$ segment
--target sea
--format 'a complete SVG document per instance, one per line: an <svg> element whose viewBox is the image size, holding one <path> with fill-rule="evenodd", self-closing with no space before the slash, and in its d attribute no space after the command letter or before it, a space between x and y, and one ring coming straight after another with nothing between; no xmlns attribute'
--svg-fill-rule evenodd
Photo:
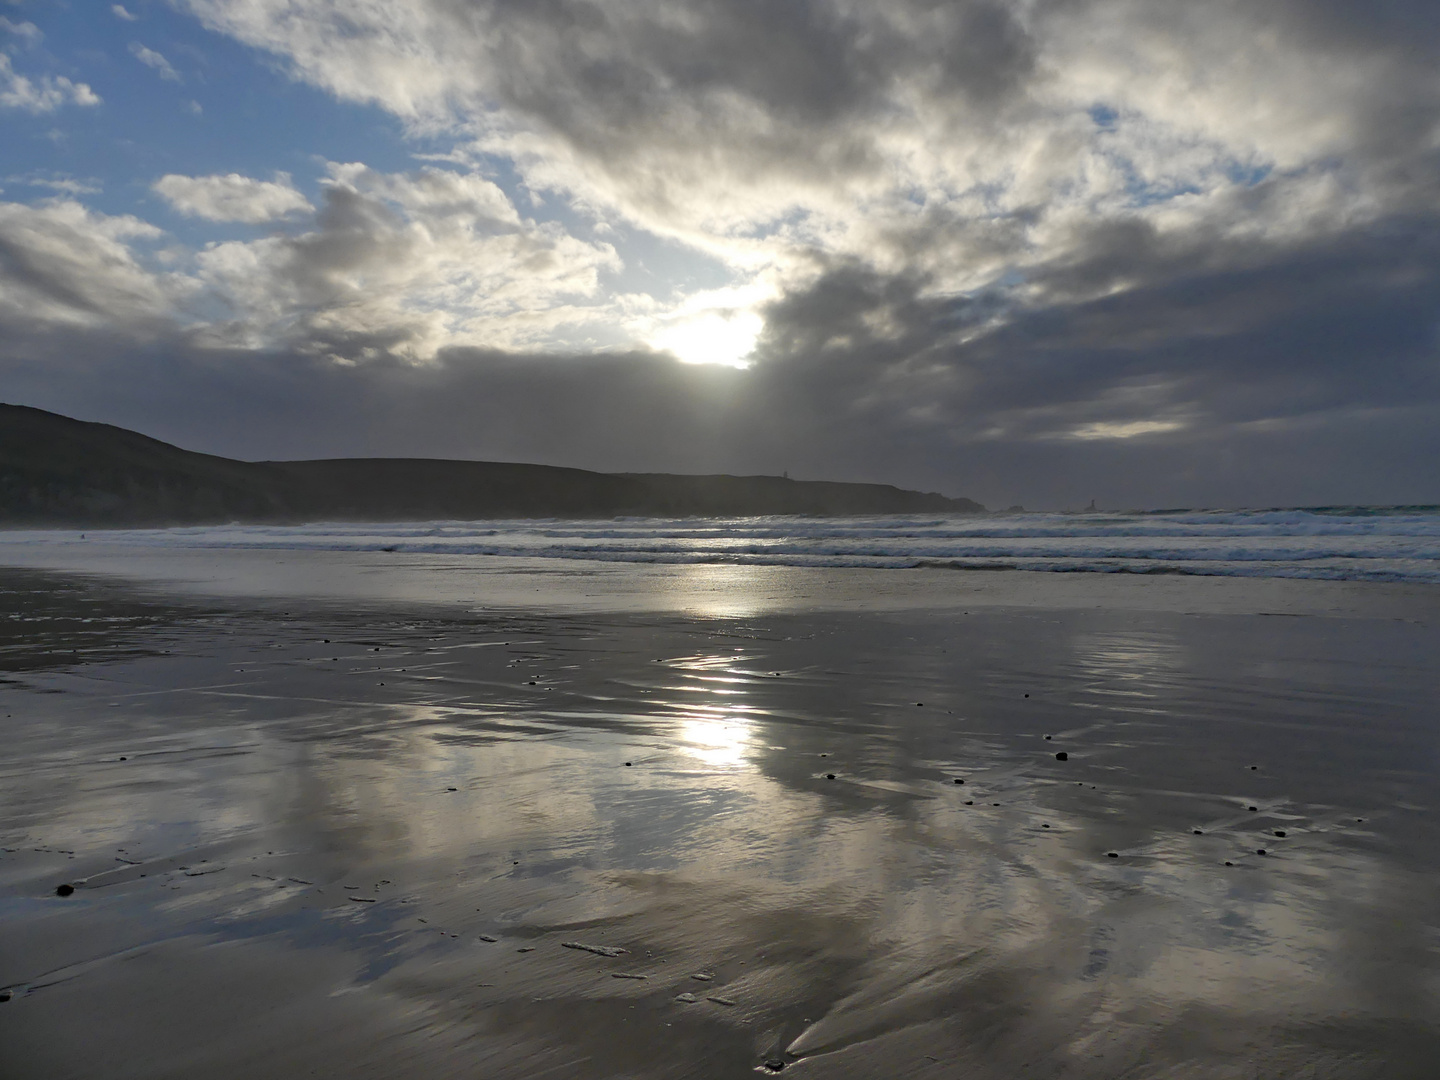
<svg viewBox="0 0 1440 1080"><path fill-rule="evenodd" d="M662 564L738 564L822 567L910 568L1057 573L1161 574L1440 583L1440 505L1072 513L1035 512L969 515L911 515L828 518L780 516L731 518L441 521L374 524L338 522L290 526L239 525L104 532L104 537L130 545L211 549L375 551ZM23 534L11 533L6 539L23 542Z"/></svg>

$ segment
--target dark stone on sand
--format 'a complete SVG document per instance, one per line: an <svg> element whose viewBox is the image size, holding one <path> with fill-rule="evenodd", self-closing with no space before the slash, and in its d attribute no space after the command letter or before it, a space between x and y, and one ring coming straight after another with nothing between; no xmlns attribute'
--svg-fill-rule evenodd
<svg viewBox="0 0 1440 1080"><path fill-rule="evenodd" d="M1275 837L1283 838L1287 835L1286 831L1282 830L1275 830L1274 833Z"/></svg>
<svg viewBox="0 0 1440 1080"><path fill-rule="evenodd" d="M631 767L632 766L632 762L627 761L623 764L627 767Z"/></svg>
<svg viewBox="0 0 1440 1080"><path fill-rule="evenodd" d="M923 702L917 702L914 704L918 707L923 707Z"/></svg>
<svg viewBox="0 0 1440 1080"><path fill-rule="evenodd" d="M764 1067L769 1071L773 1072L777 1072L781 1071L785 1068L786 1064L783 1060L777 1059L766 1059L763 1063Z"/></svg>
<svg viewBox="0 0 1440 1080"><path fill-rule="evenodd" d="M1227 861L1223 864L1227 867L1233 867L1233 863L1229 861Z"/></svg>
<svg viewBox="0 0 1440 1080"><path fill-rule="evenodd" d="M966 783L963 778L955 778L953 781L954 784L959 785Z"/></svg>
<svg viewBox="0 0 1440 1080"><path fill-rule="evenodd" d="M1056 760L1063 761L1068 760L1068 753L1063 751L1055 753Z"/></svg>
<svg viewBox="0 0 1440 1080"><path fill-rule="evenodd" d="M55 891L57 896L63 897L67 897L73 894L75 890L72 884L64 883L57 887Z"/></svg>
<svg viewBox="0 0 1440 1080"><path fill-rule="evenodd" d="M1251 765L1250 768L1253 772L1258 770L1258 766L1256 765Z"/></svg>
<svg viewBox="0 0 1440 1080"><path fill-rule="evenodd" d="M479 936L479 940L492 943L497 942L498 938L491 935L481 934Z"/></svg>
<svg viewBox="0 0 1440 1080"><path fill-rule="evenodd" d="M1044 737L1045 740L1048 741L1052 740L1052 736L1047 734Z"/></svg>
<svg viewBox="0 0 1440 1080"><path fill-rule="evenodd" d="M617 947L587 944L578 942L563 942L562 947L575 950L583 951L606 957L616 957L627 954L628 950Z"/></svg>
<svg viewBox="0 0 1440 1080"><path fill-rule="evenodd" d="M1192 830L1194 835L1203 835L1202 830L1196 829Z"/></svg>
<svg viewBox="0 0 1440 1080"><path fill-rule="evenodd" d="M450 792L456 792L458 789L455 787L447 787L447 791Z"/></svg>
<svg viewBox="0 0 1440 1080"><path fill-rule="evenodd" d="M1047 823L1042 823L1041 827L1044 829L1049 829L1051 826Z"/></svg>
<svg viewBox="0 0 1440 1080"><path fill-rule="evenodd" d="M1253 805L1248 807L1249 812L1258 812L1258 807Z"/></svg>
<svg viewBox="0 0 1440 1080"><path fill-rule="evenodd" d="M836 774L831 773L827 773L826 776L827 779L832 780L836 778Z"/></svg>
<svg viewBox="0 0 1440 1080"><path fill-rule="evenodd" d="M118 759L121 761L125 761L129 759L125 756L122 756Z"/></svg>
<svg viewBox="0 0 1440 1080"><path fill-rule="evenodd" d="M10 1001L12 997L12 991L8 989L0 990L0 1003L2 1003Z"/></svg>
<svg viewBox="0 0 1440 1080"><path fill-rule="evenodd" d="M1113 858L1118 858L1119 856L1117 852L1108 852L1106 857Z"/></svg>
<svg viewBox="0 0 1440 1080"><path fill-rule="evenodd" d="M966 800L965 805L969 806L973 804L973 800Z"/></svg>
<svg viewBox="0 0 1440 1080"><path fill-rule="evenodd" d="M1256 849L1256 854L1263 856L1267 854L1267 850L1263 848Z"/></svg>

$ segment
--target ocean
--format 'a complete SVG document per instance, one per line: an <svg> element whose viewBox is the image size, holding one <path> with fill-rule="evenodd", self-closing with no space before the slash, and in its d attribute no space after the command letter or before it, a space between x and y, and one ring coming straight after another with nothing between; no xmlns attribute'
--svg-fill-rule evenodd
<svg viewBox="0 0 1440 1080"><path fill-rule="evenodd" d="M377 552L579 560L649 564L729 564L809 567L912 568L1187 575L1440 583L1440 506L1400 506L1237 510L1174 510L1116 513L1032 513L941 516L876 516L841 518L759 517L724 519L660 519L445 521L374 524L340 522L290 526L223 526L153 530L109 530L97 536L132 547ZM9 532L6 544L46 543L74 532Z"/></svg>

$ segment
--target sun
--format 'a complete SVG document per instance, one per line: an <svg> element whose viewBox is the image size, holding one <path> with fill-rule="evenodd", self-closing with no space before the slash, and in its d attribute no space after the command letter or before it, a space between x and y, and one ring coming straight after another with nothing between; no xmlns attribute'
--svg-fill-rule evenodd
<svg viewBox="0 0 1440 1080"><path fill-rule="evenodd" d="M754 349L763 326L763 318L753 311L712 309L678 319L662 327L649 338L648 344L657 349L670 352L683 363L722 365L740 368L749 366L748 358Z"/></svg>

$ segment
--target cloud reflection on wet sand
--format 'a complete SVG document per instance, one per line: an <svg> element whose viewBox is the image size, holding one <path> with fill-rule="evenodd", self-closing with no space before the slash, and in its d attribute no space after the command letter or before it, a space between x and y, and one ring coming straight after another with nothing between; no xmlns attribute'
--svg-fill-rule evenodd
<svg viewBox="0 0 1440 1080"><path fill-rule="evenodd" d="M306 1067L323 1046L333 1075L386 1075L422 1064L439 1075L726 1076L780 1063L802 1075L1206 1076L1420 1077L1437 1053L1433 794L1425 720L1434 630L1395 622L1020 611L740 616L441 616L429 613L150 610L110 626L106 649L76 661L55 643L9 649L3 704L12 731L0 800L1 944L0 1060L11 1068L125 1066L112 1075L167 1075L185 1066L214 1077ZM628 951L613 959L560 947L575 940ZM223 988L235 1011L206 1012ZM65 901L50 895L61 880L80 886ZM208 1039L175 1018L211 1022ZM94 1013L94 1031L61 1034Z"/></svg>

